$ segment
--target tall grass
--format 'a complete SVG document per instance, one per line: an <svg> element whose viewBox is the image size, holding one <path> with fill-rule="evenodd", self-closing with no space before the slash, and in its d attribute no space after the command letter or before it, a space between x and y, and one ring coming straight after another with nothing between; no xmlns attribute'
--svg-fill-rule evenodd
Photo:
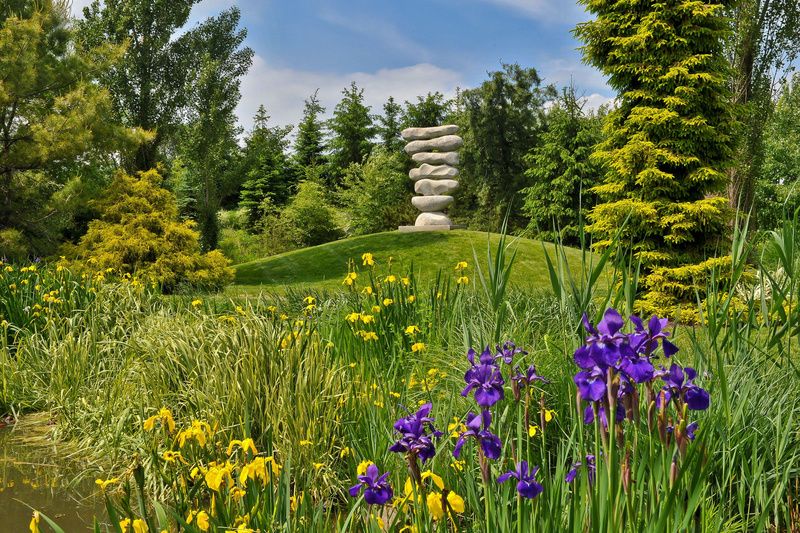
<svg viewBox="0 0 800 533"><path fill-rule="evenodd" d="M798 221L795 217L769 239L783 271L752 268L744 231L733 238L733 287L711 287L700 309L703 324L677 331L678 362L696 368L712 399L710 408L697 417L701 427L677 469L673 468L674 449L662 445L646 427L646 405L639 423L625 422L625 447L604 440L595 425L584 425L575 397L573 352L583 341L579 315L599 316L608 305L630 310L636 287L635 265L615 284L608 273L607 256L584 255L583 278L572 278L562 249L548 260L553 293L522 293L507 284L514 257L506 257L504 241L479 266L477 253L468 270L444 272L425 283L382 266L357 268L356 283L340 292L323 294L290 293L237 299L163 298L124 284L75 282L87 296L35 327L11 316L0 356L0 409L7 412L46 411L56 420L51 437L69 443L105 477L128 471L131 482L107 489L113 531L124 517L147 519L153 527L198 527L185 522L192 509L219 507L211 516L211 524L234 526L236 516L249 515L250 527L283 531L379 530L378 517L394 531L413 526L421 530L525 531L529 530L708 531L791 530L798 527L796 483L800 475L800 381L797 369L797 285L800 275L795 252ZM514 362L524 368L531 364L550 381L515 401L511 389L493 411L492 427L504 443L500 460L491 462L486 482L473 441L466 444L460 462L454 460L449 425L458 426L475 402L461 396L467 349L497 344L509 339L529 351ZM444 431L434 458L422 466L442 477L443 486L464 498L465 511L437 521L431 508L411 497L405 504L380 510L348 495L358 464L367 459L389 472L396 496L403 497L407 466L403 456L387 451L394 438L392 423L430 401L437 427ZM207 469L212 461L239 463L225 453L228 440L252 437L260 454L272 456L283 468L270 482L246 484L249 500L233 500L230 487L216 492L163 458L163 451L179 450L174 434L142 431L143 422L166 405L182 429L198 418L216 426L214 441L190 458ZM512 483L495 484L496 477L522 458L538 466L544 492L532 502L518 498ZM597 455L597 477L592 485L584 471L571 485L563 481L572 464L589 453ZM442 490L427 481L413 489L426 495ZM543 409L556 410L552 421L544 421ZM630 469L630 482L623 479L622 464ZM456 283L466 273L470 283Z"/></svg>

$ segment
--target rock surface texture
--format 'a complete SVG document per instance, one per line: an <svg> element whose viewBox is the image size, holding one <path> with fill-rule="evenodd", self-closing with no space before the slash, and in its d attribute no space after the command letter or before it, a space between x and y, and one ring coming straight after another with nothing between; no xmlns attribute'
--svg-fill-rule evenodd
<svg viewBox="0 0 800 533"><path fill-rule="evenodd" d="M409 141L405 148L406 153L412 156L413 161L421 166L409 171L409 177L415 182L414 191L422 196L412 197L412 205L422 212L416 219L415 227L425 227L450 229L452 223L443 210L453 202L453 197L449 195L458 188L459 184L455 179L458 175L459 155L456 151L464 144L462 138L457 135L458 125L444 125L435 127L419 128L406 128L401 133L404 140Z"/></svg>

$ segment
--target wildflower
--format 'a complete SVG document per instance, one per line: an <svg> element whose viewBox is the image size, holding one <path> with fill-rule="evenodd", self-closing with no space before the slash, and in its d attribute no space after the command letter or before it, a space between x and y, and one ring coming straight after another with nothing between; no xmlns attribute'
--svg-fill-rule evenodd
<svg viewBox="0 0 800 533"><path fill-rule="evenodd" d="M457 271L461 271L464 270L468 268L468 263L465 261L459 261L455 267L456 272Z"/></svg>
<svg viewBox="0 0 800 533"><path fill-rule="evenodd" d="M225 466L215 465L208 469L205 475L205 479L207 486L215 492L219 492L221 486L224 480L232 484L231 472L232 468L228 463Z"/></svg>
<svg viewBox="0 0 800 533"><path fill-rule="evenodd" d="M313 296L309 296L311 295L307 296L303 299L303 302L308 305L315 305L316 303L316 298Z"/></svg>
<svg viewBox="0 0 800 533"><path fill-rule="evenodd" d="M387 307L393 304L394 302L394 300L390 298L385 298L382 303L384 307Z"/></svg>
<svg viewBox="0 0 800 533"><path fill-rule="evenodd" d="M491 414L487 409L479 415L471 412L467 414L465 427L468 429L460 434L453 451L453 456L458 459L462 448L467 437L472 437L477 439L485 456L491 459L498 459L501 452L502 444L498 436L489 431L489 427L491 423Z"/></svg>
<svg viewBox="0 0 800 533"><path fill-rule="evenodd" d="M357 273L355 272L349 272L343 281L342 284L348 286L353 286L354 283L357 278Z"/></svg>
<svg viewBox="0 0 800 533"><path fill-rule="evenodd" d="M308 446L313 445L313 442L309 440L301 440L299 443L300 446Z"/></svg>
<svg viewBox="0 0 800 533"><path fill-rule="evenodd" d="M381 517L371 513L370 518L375 521L377 526L380 531L384 531L385 529L385 524L382 518Z"/></svg>
<svg viewBox="0 0 800 533"><path fill-rule="evenodd" d="M528 434L530 438L534 438L537 434L539 430L539 426L535 424L531 425L529 425L528 430Z"/></svg>
<svg viewBox="0 0 800 533"><path fill-rule="evenodd" d="M690 367L685 367L683 370L679 365L672 363L668 374L661 378L666 383L663 388L666 404L673 398L684 401L690 410L703 410L707 409L710 403L710 398L708 392L691 382L696 378L696 371Z"/></svg>
<svg viewBox="0 0 800 533"><path fill-rule="evenodd" d="M367 252L367 253L362 254L362 260L363 266L374 266L375 262L372 254Z"/></svg>
<svg viewBox="0 0 800 533"><path fill-rule="evenodd" d="M131 521L129 518L125 518L119 522L119 529L124 533L128 533L130 530Z"/></svg>
<svg viewBox="0 0 800 533"><path fill-rule="evenodd" d="M367 469L369 466L374 464L372 461L368 460L363 460L365 461L360 462L356 469L357 475L357 476L361 476L366 474Z"/></svg>
<svg viewBox="0 0 800 533"><path fill-rule="evenodd" d="M415 342L417 343L412 344L411 349L413 353L424 351L426 349L426 345L424 343L420 342Z"/></svg>
<svg viewBox="0 0 800 533"><path fill-rule="evenodd" d="M246 438L242 440L235 439L231 440L228 446L227 451L227 455L231 455L234 449L237 447L241 448L244 451L251 451L253 455L259 454L252 439L253 438Z"/></svg>
<svg viewBox="0 0 800 533"><path fill-rule="evenodd" d="M196 440L199 446L204 447L206 443L207 434L209 436L212 434L210 426L205 422L193 420L191 427L188 428L182 431L178 434L178 439L179 447L182 449L189 440Z"/></svg>
<svg viewBox="0 0 800 533"><path fill-rule="evenodd" d="M199 307L201 304L202 306L202 300L198 299L196 299L191 302L192 307Z"/></svg>
<svg viewBox="0 0 800 533"><path fill-rule="evenodd" d="M147 533L149 529L145 521L141 519L135 519L132 524L134 533Z"/></svg>
<svg viewBox="0 0 800 533"><path fill-rule="evenodd" d="M231 498L235 501L240 501L246 494L246 490L243 489L239 487L233 487L230 492L230 494Z"/></svg>
<svg viewBox="0 0 800 533"><path fill-rule="evenodd" d="M376 305L371 308L372 313L374 313L376 314L381 312L381 307L377 305Z"/></svg>
<svg viewBox="0 0 800 533"><path fill-rule="evenodd" d="M374 317L373 315L361 314L360 319L362 323L367 324L374 323Z"/></svg>
<svg viewBox="0 0 800 533"><path fill-rule="evenodd" d="M339 456L341 458L347 457L348 455L352 455L352 450L348 447L346 446L341 449Z"/></svg>
<svg viewBox="0 0 800 533"><path fill-rule="evenodd" d="M408 277L401 277L401 282L404 286L408 287L410 284L410 278Z"/></svg>
<svg viewBox="0 0 800 533"><path fill-rule="evenodd" d="M105 491L108 486L119 482L119 478L112 478L105 480L98 478L95 482L101 491Z"/></svg>
<svg viewBox="0 0 800 533"><path fill-rule="evenodd" d="M466 373L464 379L467 385L460 394L466 398L473 389L476 403L480 406L486 408L490 407L500 400L504 398L504 380L499 368L493 362L493 357L487 348L481 355L480 364L476 365L474 361L475 352L471 348L468 354L468 358L473 365Z"/></svg>
<svg viewBox="0 0 800 533"><path fill-rule="evenodd" d="M469 277L467 276L459 276L456 281L457 285L465 285L469 283Z"/></svg>
<svg viewBox="0 0 800 533"><path fill-rule="evenodd" d="M393 490L387 480L389 473L388 471L381 475L377 466L371 463L367 468L365 474L358 476L359 483L350 488L349 492L352 497L357 497L361 490L364 489L364 497L367 504L384 505L393 498Z"/></svg>
<svg viewBox="0 0 800 533"><path fill-rule="evenodd" d="M247 479L259 479L263 482L269 481L269 474L267 470L267 465L270 465L270 471L273 477L279 477L281 470L281 466L275 460L273 456L264 457L259 456L254 458L251 462L243 466L240 473L239 478L240 483L244 484Z"/></svg>
<svg viewBox="0 0 800 533"><path fill-rule="evenodd" d="M366 286L361 292L367 295L372 295L373 293L373 288L370 286Z"/></svg>
<svg viewBox="0 0 800 533"><path fill-rule="evenodd" d="M210 522L209 517L206 511L191 511L188 516L186 522L187 524L191 524L193 520L201 531L208 531L210 527Z"/></svg>
<svg viewBox="0 0 800 533"><path fill-rule="evenodd" d="M464 424L459 417L453 417L453 421L448 425L447 429L451 438L458 438L460 434L467 430L466 426Z"/></svg>
<svg viewBox="0 0 800 533"><path fill-rule="evenodd" d="M463 498L452 491L448 491L446 496L438 492L432 492L428 494L426 501L429 512L434 520L442 519L446 513L449 517L453 512L460 514L464 512L465 506ZM447 512L445 512L445 505L447 508Z"/></svg>
<svg viewBox="0 0 800 533"><path fill-rule="evenodd" d="M586 466L589 483L593 484L595 476L596 467L594 455L588 454L590 455L586 455ZM572 483L577 476L580 468L583 464L580 462L575 462L570 470L565 477L565 483Z"/></svg>
<svg viewBox="0 0 800 533"><path fill-rule="evenodd" d="M424 462L435 455L435 446L431 440L431 436L438 438L443 434L433 426L434 419L428 416L432 408L432 403L425 403L414 413L406 417L398 419L394 425L394 429L402 436L388 449L393 452L406 452L412 459L418 457Z"/></svg>
<svg viewBox="0 0 800 533"><path fill-rule="evenodd" d="M496 349L497 353L496 360L502 360L505 364L512 365L514 356L518 354L527 355L529 352L517 347L512 341L507 341L502 346L497 344Z"/></svg>
<svg viewBox="0 0 800 533"><path fill-rule="evenodd" d="M387 283L394 283L397 281L397 277L394 275L390 274L384 278L384 282Z"/></svg>
<svg viewBox="0 0 800 533"><path fill-rule="evenodd" d="M527 461L521 461L516 465L516 469L505 473L498 477L498 483L503 483L511 478L517 479L517 491L520 496L530 499L537 497L543 490L543 486L534 479L539 469L536 465L529 471L529 467Z"/></svg>
<svg viewBox="0 0 800 533"><path fill-rule="evenodd" d="M185 464L188 464L186 460L185 460L180 452L177 452L168 450L162 453L162 457L166 462L171 463L179 461Z"/></svg>
<svg viewBox="0 0 800 533"><path fill-rule="evenodd" d="M40 521L40 513L37 511L33 511L32 517L29 525L30 533L40 533L39 525Z"/></svg>
<svg viewBox="0 0 800 533"><path fill-rule="evenodd" d="M421 331L419 327L415 325L409 325L409 326L405 328L405 333L410 336L413 336Z"/></svg>
<svg viewBox="0 0 800 533"><path fill-rule="evenodd" d="M145 431L152 431L156 421L160 421L162 425L168 429L169 433L173 433L175 430L175 423L171 413L168 409L162 407L157 414L150 417L144 422L143 427Z"/></svg>
<svg viewBox="0 0 800 533"><path fill-rule="evenodd" d="M367 332L363 332L363 333L362 337L364 341L377 341L378 337L376 333L371 331Z"/></svg>
<svg viewBox="0 0 800 533"><path fill-rule="evenodd" d="M414 295L409 295L407 298L407 302L410 303L414 303L416 300L416 296Z"/></svg>
<svg viewBox="0 0 800 533"><path fill-rule="evenodd" d="M313 467L317 470L319 470L326 465L323 464L325 463L313 463Z"/></svg>
<svg viewBox="0 0 800 533"><path fill-rule="evenodd" d="M556 411L549 409L544 409L543 413L545 422L551 422L556 415Z"/></svg>
<svg viewBox="0 0 800 533"><path fill-rule="evenodd" d="M465 461L455 459L453 460L452 460L450 464L451 468L457 472L460 472L464 470L465 465Z"/></svg>
<svg viewBox="0 0 800 533"><path fill-rule="evenodd" d="M346 320L351 323L354 323L360 320L361 314L356 312L352 312L354 313L351 313L346 316Z"/></svg>

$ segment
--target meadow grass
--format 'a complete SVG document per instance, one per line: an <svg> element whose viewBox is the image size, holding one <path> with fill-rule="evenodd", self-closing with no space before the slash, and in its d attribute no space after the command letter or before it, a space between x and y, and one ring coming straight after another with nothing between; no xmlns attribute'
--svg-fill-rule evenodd
<svg viewBox="0 0 800 533"><path fill-rule="evenodd" d="M702 302L703 326L678 326L676 362L698 369L697 381L711 393L711 407L693 416L700 428L685 452L663 443L648 426L646 404L639 420L621 423L624 437L607 439L597 424L584 424L575 397L573 351L584 341L579 318L584 311L595 321L609 304L625 310L632 287L604 287L591 272L605 267L592 255L579 272L558 268L557 250L550 257L549 291L515 288L512 282L523 252L498 239L474 254L458 257L440 273L420 282L415 272L384 268L386 256L359 247L350 264L352 286L341 285L347 269L337 275L336 289L234 298L160 297L144 287L123 283L74 279L64 272L6 272L0 284L3 305L26 318L48 285L69 284L74 303L56 303L42 320L6 323L0 362L2 381L0 410L16 413L47 412L55 421L50 438L70 444L71 453L94 462L93 475L111 481L104 489L109 511L97 526L119 532L141 519L151 531L214 528L297 531L525 531L529 530L704 531L781 531L798 527L800 379L797 372L795 282L800 271L787 256L783 275L745 275L743 239L734 239L734 270L741 269L741 291L711 291L719 297ZM499 460L482 460L473 441L467 442L458 461L452 455L458 429L476 403L462 396L467 349L491 346L510 339L529 353L515 357L522 369L535 362L537 373L549 379L515 402L506 370L505 399L493 406L492 428L503 444ZM435 439L436 455L420 467L441 477L441 487L430 474L404 494L406 479L414 476L402 454L390 452L394 422L428 401L442 438ZM368 460L389 473L397 505L381 507L348 495L360 463ZM536 478L545 490L533 501L518 497L513 481L500 485L494 481L522 458L541 468ZM573 484L564 482L570 467L589 453L596 456L597 471L591 484L585 466ZM797 222L772 235L769 245L787 248ZM203 445L191 438L181 446L193 423L208 422ZM436 499L451 491L464 500L442 513ZM6 288L23 280L41 289L21 295ZM252 438L257 454L235 445L228 454L228 442ZM363 265L361 253L373 252L377 266ZM770 298L753 288L761 282L772 290ZM161 409L166 408L177 427L172 431ZM156 421L150 431L142 428L148 419ZM263 475L247 476L259 464ZM454 270L461 259L470 267Z"/></svg>

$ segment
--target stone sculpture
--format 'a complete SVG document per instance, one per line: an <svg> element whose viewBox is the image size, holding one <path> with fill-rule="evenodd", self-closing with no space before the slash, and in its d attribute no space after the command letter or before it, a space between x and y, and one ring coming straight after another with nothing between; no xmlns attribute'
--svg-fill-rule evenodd
<svg viewBox="0 0 800 533"><path fill-rule="evenodd" d="M414 182L414 190L419 196L412 197L412 205L422 212L417 218L414 226L401 226L400 231L418 231L455 228L443 210L453 202L452 193L460 186L456 180L458 173L459 155L457 151L463 144L463 139L456 135L459 126L453 125L442 126L419 128L406 128L401 133L404 140L408 141L405 150L419 166L409 171L409 176Z"/></svg>

